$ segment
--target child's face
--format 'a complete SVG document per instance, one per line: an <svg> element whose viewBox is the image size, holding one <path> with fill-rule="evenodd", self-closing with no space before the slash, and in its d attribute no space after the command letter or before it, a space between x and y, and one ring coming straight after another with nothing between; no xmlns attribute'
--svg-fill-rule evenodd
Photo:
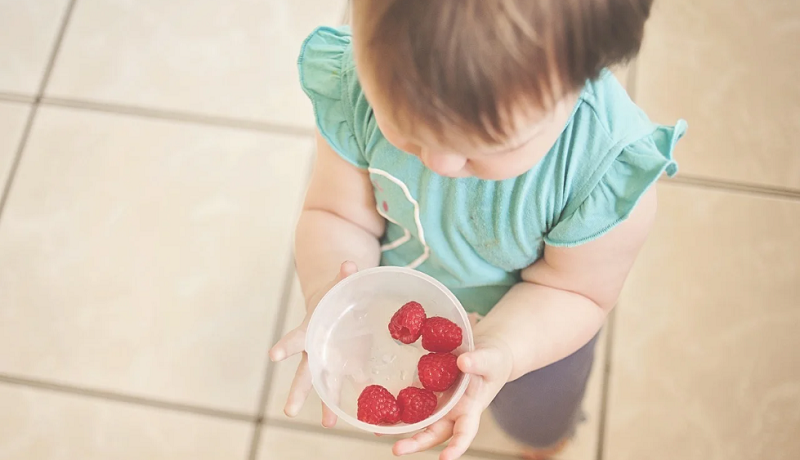
<svg viewBox="0 0 800 460"><path fill-rule="evenodd" d="M493 145L478 145L461 135L454 133L437 136L422 127L417 127L414 132L404 132L392 118L391 103L388 97L383 97L368 79L361 78L362 87L372 107L378 125L385 138L398 149L418 157L433 172L445 177L475 177L486 180L503 180L519 176L534 167L546 154L560 135L570 116L578 94L571 94L559 101L551 111L544 113L540 110L529 110L516 118L512 135L504 142ZM440 136L447 141L439 141Z"/></svg>

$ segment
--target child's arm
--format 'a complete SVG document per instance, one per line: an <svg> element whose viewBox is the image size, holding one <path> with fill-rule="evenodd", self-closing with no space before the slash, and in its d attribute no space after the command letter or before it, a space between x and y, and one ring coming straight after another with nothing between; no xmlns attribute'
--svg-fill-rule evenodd
<svg viewBox="0 0 800 460"><path fill-rule="evenodd" d="M385 220L377 213L372 186L367 172L358 169L339 157L321 136L317 133L317 157L301 215L296 229L295 250L297 269L303 293L307 301L330 281L344 261L351 261L361 268L378 266L380 255L379 239L384 232Z"/></svg>
<svg viewBox="0 0 800 460"><path fill-rule="evenodd" d="M500 338L507 344L513 355L513 366L509 380L513 380L527 373L548 365L574 353L594 336L603 324L607 314L613 309L630 270L654 222L657 205L655 187L644 195L629 218L603 237L580 246L571 248L546 247L544 257L522 272L523 281L513 288L476 328L476 334Z"/></svg>
<svg viewBox="0 0 800 460"><path fill-rule="evenodd" d="M474 329L476 351L460 355L458 363L463 372L472 374L470 385L464 397L448 416L411 438L399 441L395 446L395 454L406 454L431 448L452 436L452 440L440 456L440 460L452 460L460 457L467 449L477 433L481 414L507 382L559 360L575 352L596 334L616 302L629 271L654 222L656 207L656 191L652 188L642 198L630 217L607 234L592 242L573 248L546 247L544 257L523 271L523 281L510 290L506 295Z"/></svg>
<svg viewBox="0 0 800 460"><path fill-rule="evenodd" d="M317 157L301 215L295 233L295 253L297 270L308 313L303 323L280 339L270 351L270 358L276 362L304 351L306 329L311 313L324 294L334 285L357 269L377 266L380 258L379 238L383 235L385 221L377 212L371 183L368 174L351 165L337 155L323 138L317 134ZM284 408L286 415L293 416L298 413L312 388L305 353L299 366ZM336 422L336 416L323 405L323 426L333 426Z"/></svg>

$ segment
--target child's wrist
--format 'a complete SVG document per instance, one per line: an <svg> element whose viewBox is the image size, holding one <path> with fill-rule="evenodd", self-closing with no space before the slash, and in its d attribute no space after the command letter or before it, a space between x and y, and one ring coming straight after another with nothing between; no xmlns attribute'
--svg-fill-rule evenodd
<svg viewBox="0 0 800 460"><path fill-rule="evenodd" d="M489 332L477 332L474 338L476 349L485 349L489 348L497 350L503 358L503 362L498 363L503 372L497 376L501 378L503 382L510 382L515 366L514 351L510 345L501 335Z"/></svg>

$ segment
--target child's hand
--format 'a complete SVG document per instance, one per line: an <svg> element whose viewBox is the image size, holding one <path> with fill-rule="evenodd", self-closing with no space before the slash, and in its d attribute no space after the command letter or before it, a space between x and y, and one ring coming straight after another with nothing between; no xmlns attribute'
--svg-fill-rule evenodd
<svg viewBox="0 0 800 460"><path fill-rule="evenodd" d="M312 388L311 376L308 365L308 359L304 348L307 328L311 315L319 302L327 292L343 279L355 273L358 269L353 262L345 262L341 265L339 273L332 281L309 298L307 304L307 313L302 323L296 328L288 333L277 342L269 352L270 359L274 362L282 361L289 357L299 353L303 355L295 375L284 409L286 416L293 417L297 415L305 402ZM322 412L322 424L326 427L332 427L336 424L337 416L323 403Z"/></svg>
<svg viewBox="0 0 800 460"><path fill-rule="evenodd" d="M441 453L440 460L454 460L460 458L467 450L477 434L482 412L486 409L508 380L511 374L513 357L509 348L502 340L487 336L475 336L475 351L462 354L457 361L461 372L471 374L469 384L465 394L453 409L443 418L411 438L401 440L395 443L393 450L395 455L405 455L429 449L442 443L452 437L447 447Z"/></svg>

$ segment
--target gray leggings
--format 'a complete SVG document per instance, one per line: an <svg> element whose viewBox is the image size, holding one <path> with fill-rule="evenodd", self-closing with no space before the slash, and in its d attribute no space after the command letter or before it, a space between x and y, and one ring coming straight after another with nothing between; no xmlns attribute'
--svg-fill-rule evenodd
<svg viewBox="0 0 800 460"><path fill-rule="evenodd" d="M597 335L592 340L570 356L543 368L527 374L516 380L505 385L490 406L493 415L499 426L508 434L526 445L537 448L547 448L555 445L561 440L574 434L575 428L582 416L581 405L592 366Z"/></svg>

